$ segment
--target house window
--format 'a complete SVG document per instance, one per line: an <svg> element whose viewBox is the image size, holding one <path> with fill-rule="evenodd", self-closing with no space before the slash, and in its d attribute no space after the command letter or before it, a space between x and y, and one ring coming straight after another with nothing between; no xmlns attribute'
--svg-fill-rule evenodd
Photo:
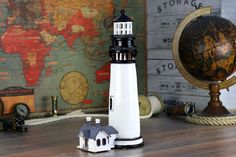
<svg viewBox="0 0 236 157"><path fill-rule="evenodd" d="M97 138L96 143L98 147L102 144L101 143L100 139L98 139Z"/></svg>
<svg viewBox="0 0 236 157"><path fill-rule="evenodd" d="M104 137L102 140L102 144L103 146L106 145L106 139Z"/></svg>

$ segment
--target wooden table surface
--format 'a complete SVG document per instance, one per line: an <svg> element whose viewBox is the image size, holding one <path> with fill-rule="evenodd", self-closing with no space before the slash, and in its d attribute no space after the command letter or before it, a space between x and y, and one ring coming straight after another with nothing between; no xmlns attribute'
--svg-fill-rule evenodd
<svg viewBox="0 0 236 157"><path fill-rule="evenodd" d="M145 145L142 147L134 149L115 149L108 152L98 153L92 153L81 151L76 148L77 142L77 134L81 126L84 122L84 118L72 118L35 126L29 126L29 131L25 133L15 132L0 132L0 156L13 157L61 157L65 156L78 157L136 157L208 157L236 157L236 126L207 126L190 124L180 119L169 118L165 116L157 117L146 119L141 120L141 134L144 139ZM107 118L102 118L102 123L107 124Z"/></svg>

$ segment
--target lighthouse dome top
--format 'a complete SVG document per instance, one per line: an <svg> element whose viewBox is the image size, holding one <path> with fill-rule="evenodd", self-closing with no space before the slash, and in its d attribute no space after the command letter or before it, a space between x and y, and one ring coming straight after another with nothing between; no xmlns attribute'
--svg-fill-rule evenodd
<svg viewBox="0 0 236 157"><path fill-rule="evenodd" d="M113 20L115 21L113 22L131 22L132 21L131 18L126 15L125 14L125 10L121 10L120 12L120 16L119 16Z"/></svg>

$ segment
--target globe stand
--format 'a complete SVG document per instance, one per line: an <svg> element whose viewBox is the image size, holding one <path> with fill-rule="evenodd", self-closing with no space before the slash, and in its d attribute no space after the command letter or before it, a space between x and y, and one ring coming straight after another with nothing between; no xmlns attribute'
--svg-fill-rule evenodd
<svg viewBox="0 0 236 157"><path fill-rule="evenodd" d="M211 13L211 8L209 7L205 7L197 10L187 15L182 21L179 25L174 35L173 40L173 44L172 48L173 52L173 57L177 68L180 72L184 78L196 86L203 89L210 90L210 100L207 107L200 113L190 115L192 116L186 116L186 121L197 124L210 125L235 125L236 123L236 116L235 114L231 114L223 105L219 98L220 94L220 89L223 89L228 88L233 85L236 84L236 77L234 76L217 84L218 83L210 83L206 81L198 79L192 76L185 68L182 64L182 62L179 55L179 48L180 38L184 30L189 23L195 19L201 16L206 15Z"/></svg>
<svg viewBox="0 0 236 157"><path fill-rule="evenodd" d="M209 87L210 92L209 94L211 99L210 100L207 107L204 109L200 115L203 116L232 116L232 114L223 106L221 101L220 100L219 95L220 97L220 88L219 84L210 84Z"/></svg>

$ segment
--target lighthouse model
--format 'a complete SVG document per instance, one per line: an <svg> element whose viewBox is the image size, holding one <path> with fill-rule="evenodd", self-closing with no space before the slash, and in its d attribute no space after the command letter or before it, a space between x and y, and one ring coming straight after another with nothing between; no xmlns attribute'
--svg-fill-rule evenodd
<svg viewBox="0 0 236 157"><path fill-rule="evenodd" d="M143 145L143 140L140 134L140 124L139 111L138 92L137 87L136 62L136 57L137 53L136 46L134 46L134 40L135 38L132 31L132 22L130 18L125 15L125 11L121 9L120 16L116 18L113 22L113 27L112 44L109 52L111 65L110 74L109 104L109 125L112 126L119 132L115 141L115 148L132 147L137 147Z"/></svg>

